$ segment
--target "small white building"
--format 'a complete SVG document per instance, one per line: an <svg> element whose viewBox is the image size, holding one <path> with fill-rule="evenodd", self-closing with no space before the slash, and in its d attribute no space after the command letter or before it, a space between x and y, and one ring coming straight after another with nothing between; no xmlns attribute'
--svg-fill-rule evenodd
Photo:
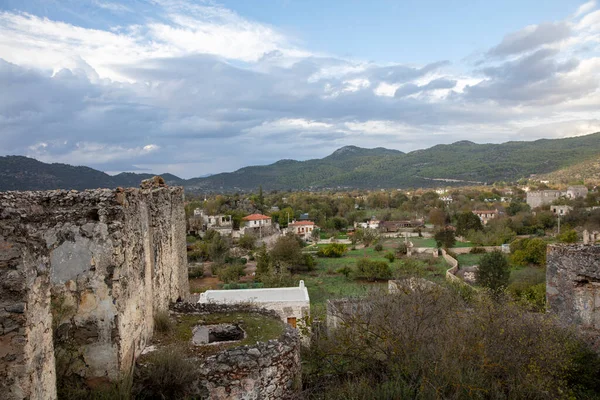
<svg viewBox="0 0 600 400"><path fill-rule="evenodd" d="M294 221L288 225L288 232L295 234L302 238L307 238L311 237L312 231L319 228L311 221Z"/></svg>
<svg viewBox="0 0 600 400"><path fill-rule="evenodd" d="M373 219L365 222L355 222L354 225L355 228L370 229L379 229L380 225L380 221Z"/></svg>
<svg viewBox="0 0 600 400"><path fill-rule="evenodd" d="M566 205L552 205L550 208L553 213L560 216L568 214L573 208L573 207Z"/></svg>
<svg viewBox="0 0 600 400"><path fill-rule="evenodd" d="M244 226L247 228L255 228L267 226L271 226L271 217L265 215L259 214L252 214L242 218L244 222Z"/></svg>
<svg viewBox="0 0 600 400"><path fill-rule="evenodd" d="M485 225L492 219L496 218L499 215L498 210L473 210L472 213L478 216L483 224Z"/></svg>
<svg viewBox="0 0 600 400"><path fill-rule="evenodd" d="M280 316L281 320L289 324L295 328L298 321L310 314L310 302L308 292L302 279L298 287L271 288L259 289L219 290L209 290L201 294L198 303L214 303L223 304L250 303L260 307L275 311Z"/></svg>

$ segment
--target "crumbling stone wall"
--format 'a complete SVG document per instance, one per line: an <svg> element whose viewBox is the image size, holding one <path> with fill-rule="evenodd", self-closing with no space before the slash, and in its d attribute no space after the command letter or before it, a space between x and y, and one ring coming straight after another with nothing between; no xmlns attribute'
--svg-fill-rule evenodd
<svg viewBox="0 0 600 400"><path fill-rule="evenodd" d="M53 335L73 341L80 352L75 371L84 377L114 379L123 371L127 372L150 338L153 330L153 316L155 312L189 293L187 274L185 239L185 220L182 189L155 185L139 189L103 189L84 191L8 192L0 193L0 375L0 391L9 398L51 399L56 397Z"/></svg>
<svg viewBox="0 0 600 400"><path fill-rule="evenodd" d="M189 385L198 389L195 395L213 400L236 400L240 399L249 400L276 400L288 398L298 391L301 385L301 364L300 353L301 341L298 331L285 323L285 330L279 338L250 345L236 347L224 350L201 361L198 371L197 381ZM195 304L183 302L172 305L172 311L181 314L204 314L245 312L258 313L276 319L280 319L278 314L274 311L256 307L250 304Z"/></svg>
<svg viewBox="0 0 600 400"><path fill-rule="evenodd" d="M548 246L547 257L546 287L547 305L548 310L557 315L561 322L571 325L575 325L594 348L600 352L600 245L578 245L554 245Z"/></svg>

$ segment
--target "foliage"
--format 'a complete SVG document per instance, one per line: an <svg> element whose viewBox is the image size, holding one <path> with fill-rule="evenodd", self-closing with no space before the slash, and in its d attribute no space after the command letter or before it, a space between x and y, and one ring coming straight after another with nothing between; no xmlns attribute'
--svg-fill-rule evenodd
<svg viewBox="0 0 600 400"><path fill-rule="evenodd" d="M193 266L188 269L188 278L199 278L203 277L204 273L204 267L202 266Z"/></svg>
<svg viewBox="0 0 600 400"><path fill-rule="evenodd" d="M477 282L482 286L490 289L495 292L503 290L508 284L510 273L509 263L504 254L497 250L496 250L482 256L479 263L479 267L475 273Z"/></svg>
<svg viewBox="0 0 600 400"><path fill-rule="evenodd" d="M383 256L391 263L393 263L395 259L395 256L393 252L388 252Z"/></svg>
<svg viewBox="0 0 600 400"><path fill-rule="evenodd" d="M388 279L392 276L392 272L388 263L383 261L376 261L365 258L357 260L356 271L356 277L365 279L369 281L374 281L380 279Z"/></svg>
<svg viewBox="0 0 600 400"><path fill-rule="evenodd" d="M373 229L365 228L367 229L357 229L353 236L356 240L362 242L365 247L369 247L372 243L377 241L379 238L378 232Z"/></svg>
<svg viewBox="0 0 600 400"><path fill-rule="evenodd" d="M577 232L573 229L566 229L560 234L558 238L561 242L566 243L573 243L577 242L578 238Z"/></svg>
<svg viewBox="0 0 600 400"><path fill-rule="evenodd" d="M283 235L277 239L270 253L272 262L279 268L285 268L291 270L295 269L302 264L303 258L301 247L301 243L295 235Z"/></svg>
<svg viewBox="0 0 600 400"><path fill-rule="evenodd" d="M597 398L600 393L600 366L598 356L587 349L571 331L559 326L551 316L531 313L514 303L492 301L484 295L471 298L468 312L461 295L456 290L425 286L397 295L373 294L361 300L351 315L341 314L338 328L329 334L316 337L303 356L304 391L300 398L315 399L440 399L548 399Z"/></svg>
<svg viewBox="0 0 600 400"><path fill-rule="evenodd" d="M465 236L469 231L478 231L483 229L483 226L479 217L471 212L463 212L458 214L456 218L456 234L461 236Z"/></svg>
<svg viewBox="0 0 600 400"><path fill-rule="evenodd" d="M398 246L397 250L399 254L404 255L406 255L408 250L407 244L403 241L401 241L398 245Z"/></svg>
<svg viewBox="0 0 600 400"><path fill-rule="evenodd" d="M167 310L155 312L154 319L154 328L156 332L162 333L166 333L172 330L173 326L169 313Z"/></svg>
<svg viewBox="0 0 600 400"><path fill-rule="evenodd" d="M317 254L319 257L323 257L336 258L342 257L347 250L347 248L344 244L336 243L332 243L320 248Z"/></svg>
<svg viewBox="0 0 600 400"><path fill-rule="evenodd" d="M256 240L256 236L250 233L245 233L245 234L241 236L238 240L238 245L242 248L249 251L253 250L255 246Z"/></svg>
<svg viewBox="0 0 600 400"><path fill-rule="evenodd" d="M374 250L378 252L381 252L383 249L383 247L381 243L377 243L374 247Z"/></svg>
<svg viewBox="0 0 600 400"><path fill-rule="evenodd" d="M514 264L523 266L528 264L545 265L546 261L546 243L541 239L537 238L529 239L526 238L522 239L518 239L511 243L510 247L512 255L511 256L511 262Z"/></svg>
<svg viewBox="0 0 600 400"><path fill-rule="evenodd" d="M455 245L456 241L455 234L454 230L450 229L442 229L435 233L434 238L436 242L437 247L440 248L442 247L447 249L451 248Z"/></svg>
<svg viewBox="0 0 600 400"><path fill-rule="evenodd" d="M193 362L188 359L182 349L171 346L166 348L158 350L150 354L143 367L136 370L136 375L134 381L134 389L135 397L149 399L185 398L188 394L190 389L190 384L197 378L197 369Z"/></svg>
<svg viewBox="0 0 600 400"><path fill-rule="evenodd" d="M231 264L233 265L228 265L221 268L217 270L217 275L222 282L227 283L237 282L240 278L245 275L245 266L238 264Z"/></svg>
<svg viewBox="0 0 600 400"><path fill-rule="evenodd" d="M344 275L345 278L348 279L350 274L352 273L352 268L346 265L336 270L336 272L341 274Z"/></svg>
<svg viewBox="0 0 600 400"><path fill-rule="evenodd" d="M472 247L470 251L471 254L482 254L487 252L485 248L479 247Z"/></svg>

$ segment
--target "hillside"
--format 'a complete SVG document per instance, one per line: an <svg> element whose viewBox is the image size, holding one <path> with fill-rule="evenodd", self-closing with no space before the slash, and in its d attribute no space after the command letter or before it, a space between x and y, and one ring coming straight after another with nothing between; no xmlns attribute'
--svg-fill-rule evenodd
<svg viewBox="0 0 600 400"><path fill-rule="evenodd" d="M597 156L593 158L585 161L550 173L536 176L538 180L547 180L553 183L567 184L578 183L582 181L586 183L593 183L597 184L600 183L600 160Z"/></svg>
<svg viewBox="0 0 600 400"><path fill-rule="evenodd" d="M152 177L152 174L145 174L123 173L113 176L85 166L73 166L59 163L49 164L38 161L34 159L22 156L6 156L0 158L0 191L17 190L37 190L70 189L81 190L95 188L136 187L140 184L141 180ZM176 176L166 173L163 177L167 183L174 185L181 185L184 181Z"/></svg>
<svg viewBox="0 0 600 400"><path fill-rule="evenodd" d="M231 173L217 174L206 178L189 180L186 186L198 190L251 190L259 185L266 189L294 189L351 187L356 188L396 188L437 186L441 184L438 180L459 180L453 184L476 182L513 181L534 174L549 173L600 155L600 132L591 135L562 139L545 139L529 142L509 142L501 144L479 144L463 141L448 145L438 145L427 149L404 153L379 148L370 150L351 147L345 147L322 159L299 162L286 160L265 166L246 167Z"/></svg>
<svg viewBox="0 0 600 400"><path fill-rule="evenodd" d="M185 186L189 191L239 191L254 190L261 185L266 190L345 188L393 188L428 187L451 184L463 185L475 182L514 181L532 174L547 174L557 171L592 171L596 168L595 176L599 175L596 161L600 152L600 132L591 135L562 139L545 139L529 142L509 142L501 144L477 144L466 140L448 145L440 145L407 153L383 148L367 149L351 146L342 147L327 157L305 161L283 160L264 166L249 166L230 173L223 173L202 178L182 179L170 174L163 175L168 184ZM64 164L47 164L22 156L0 157L0 190L11 190L80 189L102 187L137 186L142 179L149 178L151 174L122 173L114 176L86 167L75 167Z"/></svg>

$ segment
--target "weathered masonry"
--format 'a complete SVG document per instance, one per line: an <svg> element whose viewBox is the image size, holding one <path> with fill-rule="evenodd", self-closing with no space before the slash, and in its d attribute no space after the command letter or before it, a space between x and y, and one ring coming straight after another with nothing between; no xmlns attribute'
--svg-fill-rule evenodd
<svg viewBox="0 0 600 400"><path fill-rule="evenodd" d="M6 399L52 399L56 397L55 344L61 337L71 341L78 350L75 372L86 378L114 379L122 372L127 372L152 335L154 314L189 293L187 274L185 239L185 220L182 188L169 188L158 182L141 189L102 189L86 191L8 192L0 193L0 393Z"/></svg>
<svg viewBox="0 0 600 400"><path fill-rule="evenodd" d="M561 322L568 324L574 324L596 350L600 352L600 245L577 245L553 245L548 247L547 260L546 286L548 310L557 315Z"/></svg>

